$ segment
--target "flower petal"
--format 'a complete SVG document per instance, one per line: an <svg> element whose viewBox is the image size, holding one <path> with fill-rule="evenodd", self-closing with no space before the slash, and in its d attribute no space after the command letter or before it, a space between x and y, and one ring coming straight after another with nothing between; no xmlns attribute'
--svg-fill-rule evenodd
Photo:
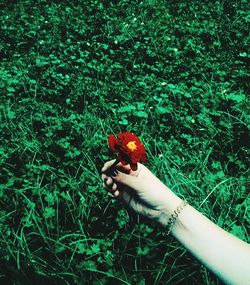
<svg viewBox="0 0 250 285"><path fill-rule="evenodd" d="M109 135L108 140L110 148L113 152L118 152L118 160L123 164L130 164L132 170L137 170L137 163L140 162L146 162L147 158L146 155L146 151L144 145L140 142L139 138L132 133L128 132L124 132L117 135L117 138L112 135Z"/></svg>
<svg viewBox="0 0 250 285"><path fill-rule="evenodd" d="M119 150L119 146L118 148L119 143L118 139L113 136L114 135L109 135L108 137L108 141L110 149L114 152L120 151Z"/></svg>
<svg viewBox="0 0 250 285"><path fill-rule="evenodd" d="M124 155L123 153L119 152L118 155L118 160L124 165L130 164L129 163L130 161L128 156Z"/></svg>

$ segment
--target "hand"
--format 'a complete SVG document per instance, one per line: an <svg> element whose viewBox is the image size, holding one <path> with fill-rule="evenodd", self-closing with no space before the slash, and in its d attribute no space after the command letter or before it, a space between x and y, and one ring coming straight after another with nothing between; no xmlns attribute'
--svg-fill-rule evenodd
<svg viewBox="0 0 250 285"><path fill-rule="evenodd" d="M132 171L129 165L123 165L119 162L115 167L118 174L115 176L110 176L109 172L111 167L115 160L113 160L105 163L102 169L102 178L104 182L104 186L109 192L112 196L122 201L131 208L138 213L153 219L159 220L159 216L163 213L169 212L167 208L167 202L172 193L150 170L142 164L138 163L138 168L136 171Z"/></svg>

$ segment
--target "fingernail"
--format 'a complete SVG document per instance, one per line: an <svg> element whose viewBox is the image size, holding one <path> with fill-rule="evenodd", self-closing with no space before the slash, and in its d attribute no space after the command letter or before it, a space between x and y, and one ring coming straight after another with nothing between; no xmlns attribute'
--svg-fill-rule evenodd
<svg viewBox="0 0 250 285"><path fill-rule="evenodd" d="M118 175L118 171L114 168L115 169L111 169L110 173L112 177L113 176L114 177Z"/></svg>

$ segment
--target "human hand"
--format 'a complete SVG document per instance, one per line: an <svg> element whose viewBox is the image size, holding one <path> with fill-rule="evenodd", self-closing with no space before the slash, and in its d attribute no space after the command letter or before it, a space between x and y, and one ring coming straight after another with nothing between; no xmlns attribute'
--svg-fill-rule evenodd
<svg viewBox="0 0 250 285"><path fill-rule="evenodd" d="M129 165L123 165L119 162L116 166L117 174L116 176L109 174L110 168L113 164L115 160L112 160L105 163L102 169L102 179L104 182L104 186L112 196L122 201L137 213L159 221L160 217L164 212L164 216L172 211L168 206L168 201L173 193L146 167L138 162L138 168L136 171L132 171Z"/></svg>

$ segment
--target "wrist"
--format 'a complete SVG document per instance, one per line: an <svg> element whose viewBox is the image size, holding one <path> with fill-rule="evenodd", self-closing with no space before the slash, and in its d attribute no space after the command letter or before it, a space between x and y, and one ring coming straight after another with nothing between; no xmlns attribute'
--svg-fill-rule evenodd
<svg viewBox="0 0 250 285"><path fill-rule="evenodd" d="M178 218L179 215L183 208L184 207L186 206L186 202L169 190L172 193L169 193L168 198L169 199L166 199L164 204L162 208L159 211L159 215L157 219L157 220L162 226L167 227L172 227Z"/></svg>

